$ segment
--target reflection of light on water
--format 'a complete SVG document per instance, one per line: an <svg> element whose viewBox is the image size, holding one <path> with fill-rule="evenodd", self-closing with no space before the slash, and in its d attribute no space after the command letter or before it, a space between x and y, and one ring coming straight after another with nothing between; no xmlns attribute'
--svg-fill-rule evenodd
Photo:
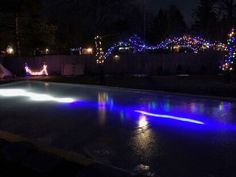
<svg viewBox="0 0 236 177"><path fill-rule="evenodd" d="M139 119L138 126L139 124L139 128L142 128L147 126L148 125L147 118L145 115L141 115Z"/></svg>
<svg viewBox="0 0 236 177"><path fill-rule="evenodd" d="M204 104L200 104L199 108L199 112L202 113L205 111L205 107Z"/></svg>
<svg viewBox="0 0 236 177"><path fill-rule="evenodd" d="M196 104L195 103L191 103L190 105L191 113L193 113L198 112L198 108Z"/></svg>
<svg viewBox="0 0 236 177"><path fill-rule="evenodd" d="M100 126L101 124L103 126L105 124L106 120L106 111L105 107L99 107L98 113L99 119Z"/></svg>
<svg viewBox="0 0 236 177"><path fill-rule="evenodd" d="M230 110L232 105L230 104L232 103L226 102L221 102L218 106L213 108L212 112L213 112L214 117L216 117L216 119L222 123L226 124L231 121L229 120L232 119L234 116Z"/></svg>
<svg viewBox="0 0 236 177"><path fill-rule="evenodd" d="M171 119L184 122L192 123L197 124L204 125L205 123L200 121L187 118L174 116L171 115L157 114L147 112L138 110L135 110L135 112L148 116L162 118L167 119Z"/></svg>
<svg viewBox="0 0 236 177"><path fill-rule="evenodd" d="M121 110L120 113L120 119L123 121L125 117L125 115L123 110Z"/></svg>
<svg viewBox="0 0 236 177"><path fill-rule="evenodd" d="M171 104L169 99L168 99L164 101L159 100L161 101L159 103L156 101L151 101L146 104L147 106L146 108L148 108L148 111L154 111L158 109L161 109L165 111L166 112L170 112L171 110ZM145 103L142 104L145 105ZM143 108L145 109L145 107Z"/></svg>
<svg viewBox="0 0 236 177"><path fill-rule="evenodd" d="M142 157L148 158L149 157L153 155L152 150L153 150L152 146L154 142L153 133L150 127L146 116L141 114L138 121L137 129L135 129L135 134L132 138L132 142L133 146L132 147L134 148L134 152L135 152Z"/></svg>
<svg viewBox="0 0 236 177"><path fill-rule="evenodd" d="M55 97L49 94L42 94L26 91L28 90L22 89L0 89L0 96L7 97L29 97L30 100L35 101L47 102L49 101L61 103L71 103L76 101L75 99L71 98L65 98Z"/></svg>
<svg viewBox="0 0 236 177"><path fill-rule="evenodd" d="M148 157L152 155L151 151L152 151L151 145L152 147L152 142L154 141L152 135L153 137L152 131L149 129L147 129L141 132L139 131L141 130L137 129L136 134L133 138L133 142L135 146L134 147L135 152L140 155L146 157Z"/></svg>
<svg viewBox="0 0 236 177"><path fill-rule="evenodd" d="M219 110L222 111L224 110L224 107L222 103L219 105Z"/></svg>
<svg viewBox="0 0 236 177"><path fill-rule="evenodd" d="M109 97L108 93L104 92L99 92L98 95L98 104L101 106L105 107L106 106L110 108L110 110L112 110L114 105L114 103L113 99Z"/></svg>
<svg viewBox="0 0 236 177"><path fill-rule="evenodd" d="M171 101L167 100L164 105L164 110L167 112L171 111L170 110L171 105L170 107L170 102Z"/></svg>
<svg viewBox="0 0 236 177"><path fill-rule="evenodd" d="M100 124L103 125L105 124L106 116L106 114L107 110L112 111L114 106L114 102L112 98L110 98L107 92L99 92L98 95L98 108L99 116Z"/></svg>
<svg viewBox="0 0 236 177"><path fill-rule="evenodd" d="M149 110L153 110L157 109L157 103L153 101L148 103L148 108Z"/></svg>
<svg viewBox="0 0 236 177"><path fill-rule="evenodd" d="M219 104L219 110L222 111L227 111L231 108L231 104L230 103L222 102Z"/></svg>
<svg viewBox="0 0 236 177"><path fill-rule="evenodd" d="M44 86L47 87L49 86L49 83L45 82L47 83L44 83Z"/></svg>
<svg viewBox="0 0 236 177"><path fill-rule="evenodd" d="M103 125L105 124L106 120L106 101L107 93L101 92L99 92L98 95L98 113L99 121L100 125L104 126Z"/></svg>

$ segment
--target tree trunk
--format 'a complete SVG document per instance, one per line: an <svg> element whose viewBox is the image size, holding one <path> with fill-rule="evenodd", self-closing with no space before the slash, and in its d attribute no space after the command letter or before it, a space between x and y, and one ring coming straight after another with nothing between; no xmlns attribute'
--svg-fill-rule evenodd
<svg viewBox="0 0 236 177"><path fill-rule="evenodd" d="M16 51L18 56L21 56L21 51L20 40L20 36L19 21L19 16L17 12L16 14L15 21L15 25L16 39Z"/></svg>

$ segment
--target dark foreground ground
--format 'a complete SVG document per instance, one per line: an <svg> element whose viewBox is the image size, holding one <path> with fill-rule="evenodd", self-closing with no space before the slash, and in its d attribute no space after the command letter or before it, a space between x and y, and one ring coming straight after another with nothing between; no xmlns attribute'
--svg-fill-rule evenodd
<svg viewBox="0 0 236 177"><path fill-rule="evenodd" d="M2 139L2 133L1 131L0 146L0 177L13 177L17 176L28 177L90 177L97 176L110 177L112 176L117 177L121 177L136 176L121 170L110 167L97 163L91 161L72 158L62 152L58 152L54 149L50 149L49 147L42 149L38 146L32 143L25 141L21 141L14 139L13 142L10 134L11 141L5 140L8 139L9 134Z"/></svg>

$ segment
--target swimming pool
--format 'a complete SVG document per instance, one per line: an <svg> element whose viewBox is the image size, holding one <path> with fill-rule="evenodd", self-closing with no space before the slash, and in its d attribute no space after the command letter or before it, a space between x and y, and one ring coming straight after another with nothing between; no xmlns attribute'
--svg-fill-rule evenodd
<svg viewBox="0 0 236 177"><path fill-rule="evenodd" d="M143 164L150 167L149 171L161 176L199 176L216 175L233 176L236 162L236 117L235 102L231 101L212 100L205 98L170 94L166 93L103 87L80 85L39 82L34 81L25 81L8 84L0 85L0 129L21 135L28 138L70 151L79 152L91 158L129 170L133 170L138 165Z"/></svg>

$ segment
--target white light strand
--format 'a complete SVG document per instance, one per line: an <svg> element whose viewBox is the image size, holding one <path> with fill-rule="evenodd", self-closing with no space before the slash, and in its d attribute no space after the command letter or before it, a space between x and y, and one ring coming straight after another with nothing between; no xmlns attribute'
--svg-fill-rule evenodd
<svg viewBox="0 0 236 177"><path fill-rule="evenodd" d="M49 94L45 94L30 92L24 89L0 89L0 96L5 97L27 97L31 100L37 102L50 102L67 103L72 103L76 101L75 99L71 98L65 98L55 97Z"/></svg>
<svg viewBox="0 0 236 177"><path fill-rule="evenodd" d="M100 36L96 36L95 39L96 53L96 60L97 64L104 64L104 60L105 60L104 54L102 46L102 37Z"/></svg>
<svg viewBox="0 0 236 177"><path fill-rule="evenodd" d="M42 69L39 71L33 71L29 68L27 64L26 63L25 68L26 73L32 76L40 76L44 75L48 76L47 66L48 65L44 64Z"/></svg>

